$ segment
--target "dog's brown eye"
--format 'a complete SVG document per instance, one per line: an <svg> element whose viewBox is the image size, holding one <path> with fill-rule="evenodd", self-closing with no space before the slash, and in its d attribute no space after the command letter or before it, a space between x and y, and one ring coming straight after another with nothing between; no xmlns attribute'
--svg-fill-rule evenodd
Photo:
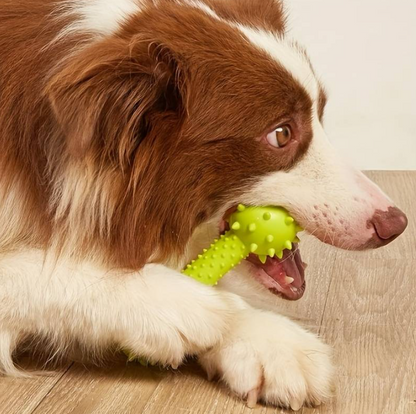
<svg viewBox="0 0 416 414"><path fill-rule="evenodd" d="M292 131L288 125L284 125L284 126L279 127L275 130L267 135L267 139L268 143L274 147L279 148L283 147L287 145L291 139L292 135Z"/></svg>

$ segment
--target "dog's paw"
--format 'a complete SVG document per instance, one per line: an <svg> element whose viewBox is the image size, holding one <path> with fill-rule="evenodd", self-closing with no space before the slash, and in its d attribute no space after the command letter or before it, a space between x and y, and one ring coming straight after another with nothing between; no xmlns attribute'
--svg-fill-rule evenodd
<svg viewBox="0 0 416 414"><path fill-rule="evenodd" d="M304 405L319 405L330 397L333 368L330 358L330 348L324 344L314 335L284 317L270 313L251 309L241 312L241 316L220 345L200 357L200 363L207 372L209 378L219 375L229 386L233 391L246 400L249 407L254 407L259 400L266 403L298 410Z"/></svg>

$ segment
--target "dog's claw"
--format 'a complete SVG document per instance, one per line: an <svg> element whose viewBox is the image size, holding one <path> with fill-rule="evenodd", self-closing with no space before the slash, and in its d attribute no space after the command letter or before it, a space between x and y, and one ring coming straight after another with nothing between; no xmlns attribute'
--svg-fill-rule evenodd
<svg viewBox="0 0 416 414"><path fill-rule="evenodd" d="M254 389L250 391L249 390L247 397L247 401L246 403L248 408L253 409L256 407L258 399L258 393L259 393L258 389Z"/></svg>
<svg viewBox="0 0 416 414"><path fill-rule="evenodd" d="M213 381L216 375L217 374L215 369L214 368L210 368L206 367L207 380L210 382Z"/></svg>
<svg viewBox="0 0 416 414"><path fill-rule="evenodd" d="M303 405L301 401L294 399L290 402L290 406L293 411L299 411L302 407Z"/></svg>

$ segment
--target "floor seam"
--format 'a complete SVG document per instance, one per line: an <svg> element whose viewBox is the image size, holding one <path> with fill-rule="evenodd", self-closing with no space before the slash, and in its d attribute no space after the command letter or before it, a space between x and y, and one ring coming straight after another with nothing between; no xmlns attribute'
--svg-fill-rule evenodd
<svg viewBox="0 0 416 414"><path fill-rule="evenodd" d="M34 408L31 412L30 414L33 414L38 410L45 400L51 393L62 380L75 363L71 363L58 379L55 383L42 398L39 402Z"/></svg>

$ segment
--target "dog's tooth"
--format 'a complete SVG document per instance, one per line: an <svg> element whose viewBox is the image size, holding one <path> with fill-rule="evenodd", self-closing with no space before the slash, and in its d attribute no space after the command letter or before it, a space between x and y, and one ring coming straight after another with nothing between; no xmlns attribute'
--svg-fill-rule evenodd
<svg viewBox="0 0 416 414"><path fill-rule="evenodd" d="M284 278L286 284L288 285L293 283L294 282L294 278L287 276L285 276L285 280Z"/></svg>

